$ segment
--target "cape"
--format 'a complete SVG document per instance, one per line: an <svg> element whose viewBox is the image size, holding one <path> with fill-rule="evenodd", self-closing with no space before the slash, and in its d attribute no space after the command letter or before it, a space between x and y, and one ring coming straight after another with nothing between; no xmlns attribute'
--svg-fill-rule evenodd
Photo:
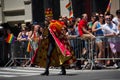
<svg viewBox="0 0 120 80"><path fill-rule="evenodd" d="M66 65L64 66L69 65L72 63L76 61L76 59L74 55L73 51L69 43L69 40L68 40L66 35L62 33L61 32L62 28L64 28L64 26L63 22L58 21L54 20L53 22L52 20L48 28L45 28L43 34L44 37L48 37L46 36L50 33L52 36L56 44L56 46L53 51L52 54L51 58L51 62L50 66L57 66L55 67L62 65ZM35 61L35 64L41 67L45 67L46 65L47 54L48 52L50 40L48 38L44 38L40 41L42 42L40 43L39 47Z"/></svg>

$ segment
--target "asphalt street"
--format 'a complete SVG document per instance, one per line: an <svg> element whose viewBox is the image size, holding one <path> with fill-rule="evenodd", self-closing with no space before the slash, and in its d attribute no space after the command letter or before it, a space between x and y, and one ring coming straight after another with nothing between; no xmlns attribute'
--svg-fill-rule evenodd
<svg viewBox="0 0 120 80"><path fill-rule="evenodd" d="M60 71L60 69L50 69L50 75L48 76L41 76L40 74L44 72L44 68L40 68L26 67L9 67L5 68L0 68L0 80L120 80L120 69L110 69L94 70L81 70L67 69L67 75L58 75Z"/></svg>

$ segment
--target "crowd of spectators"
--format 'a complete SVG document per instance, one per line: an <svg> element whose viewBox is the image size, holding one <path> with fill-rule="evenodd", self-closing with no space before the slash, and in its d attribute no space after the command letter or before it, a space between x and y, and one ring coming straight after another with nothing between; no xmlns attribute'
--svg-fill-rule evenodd
<svg viewBox="0 0 120 80"><path fill-rule="evenodd" d="M107 42L109 42L110 51L109 56L111 58L120 58L120 48L119 50L120 45L119 41L120 39L117 39L120 37L118 37L120 33L120 9L116 11L116 15L113 16L112 14L94 13L91 15L91 19L92 20L88 21L88 17L86 13L82 14L80 18L75 18L73 17L69 18L66 16L60 16L58 20L63 21L66 26L66 28L64 29L66 36L67 34L68 39L75 39L79 37L79 38L83 39L84 46L81 53L75 53L75 54L78 59L77 54L81 54L83 56L86 54L88 54L88 49L87 43L89 42L86 42L87 39L91 41L91 42L94 41L94 43L92 43L92 47L93 49L96 53L94 56L94 58L101 58L105 58L106 54L105 41L104 42L103 37L109 37L110 37ZM36 23L30 24L32 23L19 24L13 27L10 27L8 23L2 24L0 26L0 40L5 40L8 34L8 32L13 33L16 38L17 41L24 41L33 40L35 41L33 47L35 52L37 49L38 44L43 37L42 33L44 32L44 27L48 27L49 25L49 17L46 17L45 20L44 25L40 25L35 22ZM96 63L100 63L100 64L108 66L112 64L113 66L115 63L116 67L119 61L120 60L98 60L96 59L95 62ZM71 44L71 45L74 49L74 44L77 44L72 40L70 40ZM34 57L33 56L31 60L33 60ZM102 37L100 36L104 36ZM32 65L32 62L31 63Z"/></svg>

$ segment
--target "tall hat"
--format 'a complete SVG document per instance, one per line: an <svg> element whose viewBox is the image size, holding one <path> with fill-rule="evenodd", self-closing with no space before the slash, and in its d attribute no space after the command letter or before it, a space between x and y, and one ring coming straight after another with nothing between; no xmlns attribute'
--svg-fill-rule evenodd
<svg viewBox="0 0 120 80"><path fill-rule="evenodd" d="M53 15L52 8L47 8L45 11L45 17L52 17Z"/></svg>

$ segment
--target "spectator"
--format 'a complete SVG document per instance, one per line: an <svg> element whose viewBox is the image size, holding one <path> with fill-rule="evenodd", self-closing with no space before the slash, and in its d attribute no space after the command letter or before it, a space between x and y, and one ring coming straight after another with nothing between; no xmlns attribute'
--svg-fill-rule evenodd
<svg viewBox="0 0 120 80"><path fill-rule="evenodd" d="M20 49L22 52L20 56L22 57L22 56L26 57L28 55L27 51L28 39L28 33L27 29L25 25L22 25L22 28L17 37L17 39L19 42L21 47L20 48ZM26 60L20 60L21 62L21 66L25 66L24 65L26 62Z"/></svg>
<svg viewBox="0 0 120 80"><path fill-rule="evenodd" d="M113 23L110 15L108 13L105 17L105 25L103 25L103 30L104 36L109 37L111 38L108 38L108 40L111 50L113 54L113 56L110 56L116 58L117 57L117 53L115 52L120 51L119 47L120 49L120 44L118 40L117 42L117 38L114 36L118 36L119 33L118 26ZM117 68L118 68L117 63L118 62L114 61L115 64L113 65ZM111 55L112 55L112 54L111 53Z"/></svg>
<svg viewBox="0 0 120 80"><path fill-rule="evenodd" d="M82 14L82 18L79 23L78 29L80 37L84 39L89 38L90 39L94 39L95 37L92 33L87 30L87 21L88 17L87 14L83 13L85 14Z"/></svg>
<svg viewBox="0 0 120 80"><path fill-rule="evenodd" d="M36 55L38 51L38 46L40 42L41 38L41 36L40 38L41 34L40 30L41 26L37 24L36 24L34 25L33 26L33 30L29 32L29 36L28 37L31 43L32 48L33 52L32 60L31 61L30 66L35 66L34 63L34 61L36 57Z"/></svg>
<svg viewBox="0 0 120 80"><path fill-rule="evenodd" d="M74 25L75 33L78 37L79 35L78 27L80 19L80 18L76 18L75 24Z"/></svg>
<svg viewBox="0 0 120 80"><path fill-rule="evenodd" d="M98 15L97 17L94 13L91 17L91 21L89 22L88 23L88 29L91 33L92 31L92 27L95 22L98 21Z"/></svg>
<svg viewBox="0 0 120 80"><path fill-rule="evenodd" d="M117 26L120 25L120 9L118 10L116 10L116 18L115 16L112 20Z"/></svg>
<svg viewBox="0 0 120 80"><path fill-rule="evenodd" d="M28 39L28 34L26 28L22 28L20 33L18 34L17 39L19 41L27 41Z"/></svg>
<svg viewBox="0 0 120 80"><path fill-rule="evenodd" d="M88 17L86 13L84 13L83 15L82 13L82 18L79 23L78 28L79 34L82 39L86 41L85 42L82 52L82 57L86 59L87 57L88 59L88 53L87 52L92 50L87 50L88 47L86 43L87 43L86 40L86 39L91 42L91 45L88 46L93 46L92 41L94 38L95 40L95 37L91 32L87 30L88 26L86 25L88 24L87 21ZM90 58L90 57L89 56L89 58ZM86 65L86 62L85 63Z"/></svg>
<svg viewBox="0 0 120 80"><path fill-rule="evenodd" d="M98 20L93 24L92 29L92 33L93 31L96 37L96 44L98 48L98 52L97 50L98 54L97 57L99 58L103 58L104 54L103 53L104 49L103 51L104 47L103 49L103 39L100 37L103 36L102 25L104 25L104 15L102 14L99 15L99 20ZM97 63L103 64L103 61L99 60L98 59Z"/></svg>

